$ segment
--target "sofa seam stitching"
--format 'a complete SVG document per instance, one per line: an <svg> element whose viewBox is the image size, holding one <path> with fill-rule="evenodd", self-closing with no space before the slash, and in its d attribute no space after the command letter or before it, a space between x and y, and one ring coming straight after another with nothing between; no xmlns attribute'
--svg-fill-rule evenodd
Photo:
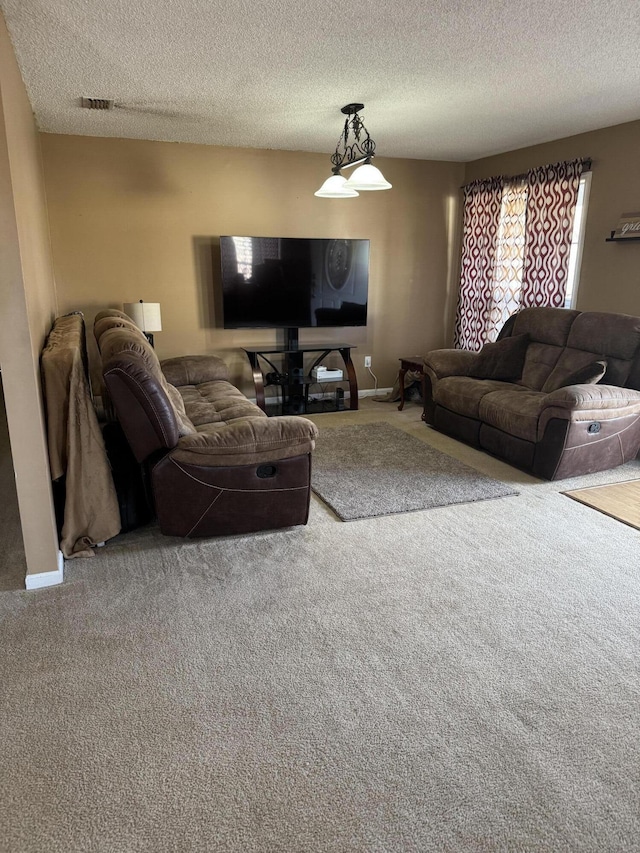
<svg viewBox="0 0 640 853"><path fill-rule="evenodd" d="M250 493L258 491L254 489L246 489L230 488L207 483L194 476L187 471L174 459L170 457L170 460L183 474L196 482L209 488L214 488L227 492ZM303 486L272 489L264 489L258 490L263 493L272 492L280 492L298 490L308 488L304 484ZM215 466L210 466L211 468L215 468Z"/></svg>

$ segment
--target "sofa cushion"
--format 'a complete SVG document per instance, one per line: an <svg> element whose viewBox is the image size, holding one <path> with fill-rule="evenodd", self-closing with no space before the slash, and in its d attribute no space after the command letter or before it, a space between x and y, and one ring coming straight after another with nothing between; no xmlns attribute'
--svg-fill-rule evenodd
<svg viewBox="0 0 640 853"><path fill-rule="evenodd" d="M595 384L599 382L605 374L607 367L607 360L596 360L578 368L572 372L563 375L558 366L554 370L542 389L544 393L550 393L562 387L581 384Z"/></svg>
<svg viewBox="0 0 640 853"><path fill-rule="evenodd" d="M493 380L482 380L469 377L453 376L441 379L437 384L434 391L434 399L437 404L461 415L478 419L480 403L486 394L499 390L510 389L517 393L526 391L523 387Z"/></svg>
<svg viewBox="0 0 640 853"><path fill-rule="evenodd" d="M266 412L247 399L243 393L229 382L224 380L215 380L195 385L180 386L179 392L184 402L186 413L198 432L209 424L216 425L228 423L241 418L254 417L267 418Z"/></svg>
<svg viewBox="0 0 640 853"><path fill-rule="evenodd" d="M521 378L527 349L529 342L529 334L523 334L508 337L492 343L487 343L482 349L474 363L470 367L468 375L475 378L503 381L515 381Z"/></svg>
<svg viewBox="0 0 640 853"><path fill-rule="evenodd" d="M479 406L479 417L483 422L514 436L534 443L537 439L537 430L540 414L544 407L547 395L541 392L528 389L518 386L519 394L512 388L495 390L483 397Z"/></svg>

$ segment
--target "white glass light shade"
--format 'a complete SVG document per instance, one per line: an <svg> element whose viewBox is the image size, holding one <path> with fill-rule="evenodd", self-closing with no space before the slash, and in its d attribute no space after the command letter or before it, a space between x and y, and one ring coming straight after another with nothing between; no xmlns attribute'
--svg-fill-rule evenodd
<svg viewBox="0 0 640 853"><path fill-rule="evenodd" d="M329 198L338 198L357 197L358 193L354 190L347 187L347 179L340 175L331 175L323 184L319 190L314 193L315 196Z"/></svg>
<svg viewBox="0 0 640 853"><path fill-rule="evenodd" d="M392 186L384 177L378 168L370 164L363 164L356 169L346 183L346 188L362 191L368 191L390 189Z"/></svg>
<svg viewBox="0 0 640 853"><path fill-rule="evenodd" d="M140 301L135 303L124 303L123 307L124 311L143 332L157 332L162 331L160 303L152 303Z"/></svg>

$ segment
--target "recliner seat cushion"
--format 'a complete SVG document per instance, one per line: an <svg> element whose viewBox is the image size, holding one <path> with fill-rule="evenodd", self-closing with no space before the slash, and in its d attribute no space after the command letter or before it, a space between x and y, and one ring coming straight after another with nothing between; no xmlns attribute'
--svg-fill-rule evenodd
<svg viewBox="0 0 640 853"><path fill-rule="evenodd" d="M524 389L519 393L512 389L494 391L484 396L480 402L479 409L480 420L508 434L533 442L537 440L538 423L541 412L545 405L546 396L543 392Z"/></svg>
<svg viewBox="0 0 640 853"><path fill-rule="evenodd" d="M266 412L246 398L242 392L226 380L216 380L197 385L181 386L178 390L182 397L187 414L197 431L201 431L201 427L210 424L221 424L228 423L241 418L267 418Z"/></svg>
<svg viewBox="0 0 640 853"><path fill-rule="evenodd" d="M437 404L464 416L478 419L480 404L483 398L489 393L507 389L511 390L516 394L527 391L521 386L515 385L494 380L482 380L465 376L451 376L438 381L434 391L434 399Z"/></svg>
<svg viewBox="0 0 640 853"><path fill-rule="evenodd" d="M245 417L229 423L203 425L197 435L182 437L171 454L172 459L193 464L213 466L256 464L309 453L313 450L318 432L317 427L310 420L293 416L283 416L276 418Z"/></svg>

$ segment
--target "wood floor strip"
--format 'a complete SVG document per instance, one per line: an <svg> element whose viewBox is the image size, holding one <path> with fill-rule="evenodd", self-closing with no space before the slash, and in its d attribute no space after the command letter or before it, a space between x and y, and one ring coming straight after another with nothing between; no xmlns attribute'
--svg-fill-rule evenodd
<svg viewBox="0 0 640 853"><path fill-rule="evenodd" d="M564 492L564 494L609 516L640 530L640 480L635 480L620 483Z"/></svg>

